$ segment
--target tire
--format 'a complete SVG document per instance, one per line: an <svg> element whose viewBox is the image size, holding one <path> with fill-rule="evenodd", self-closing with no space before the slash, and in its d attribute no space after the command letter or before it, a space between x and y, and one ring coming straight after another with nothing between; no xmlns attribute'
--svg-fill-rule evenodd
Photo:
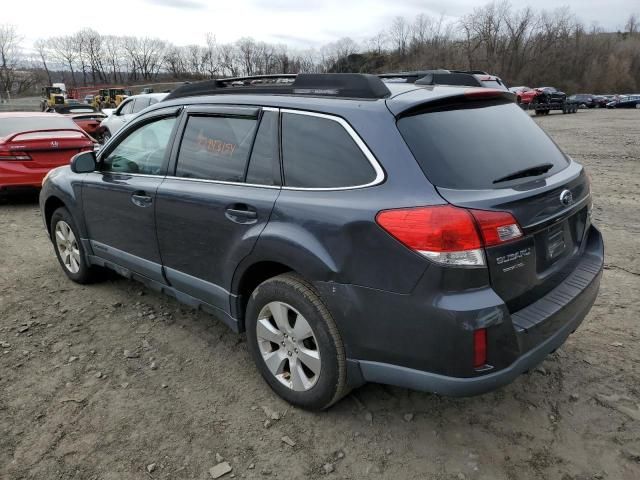
<svg viewBox="0 0 640 480"><path fill-rule="evenodd" d="M291 404L310 410L324 410L339 400L347 393L346 380L346 356L342 340L335 323L328 310L311 285L298 275L287 273L266 280L253 291L247 305L246 326L249 349L259 371L274 392Z"/></svg>
<svg viewBox="0 0 640 480"><path fill-rule="evenodd" d="M64 207L60 207L52 214L50 227L51 238L57 258L65 274L73 281L80 284L85 284L90 283L96 280L98 276L98 272L87 263L85 257L85 252L80 239L79 231L69 211Z"/></svg>

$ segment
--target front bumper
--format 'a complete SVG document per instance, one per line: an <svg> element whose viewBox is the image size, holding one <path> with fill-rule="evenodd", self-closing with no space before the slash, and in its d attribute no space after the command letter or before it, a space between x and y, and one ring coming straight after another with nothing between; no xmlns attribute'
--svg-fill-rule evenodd
<svg viewBox="0 0 640 480"><path fill-rule="evenodd" d="M591 308L598 294L604 259L602 236L595 227L591 227L583 254L575 268L564 281L537 301L510 315L503 305L488 306L493 296L483 291L465 293L455 297L439 311L432 309L426 322L424 311L420 322L414 319L410 307L408 316L409 330L405 328L401 339L395 338L392 332L404 328L406 322L401 318L391 322L395 328L386 329L377 324L385 321L375 319L367 330L388 335L382 339L391 351L382 352L365 343L372 337L363 332L362 339L346 339L350 382L354 386L364 382L376 382L452 396L467 396L480 394L510 383L521 374L541 363L547 355L560 347L571 333L577 329ZM472 330L487 325L493 333L493 340L489 340L489 363L494 368L475 372L468 366L472 364L469 356ZM384 315L386 307L381 303L376 306ZM406 296L401 302L408 306L411 296ZM401 308L388 299L392 307ZM354 346L349 344L349 340L356 342ZM458 311L449 310L455 306Z"/></svg>

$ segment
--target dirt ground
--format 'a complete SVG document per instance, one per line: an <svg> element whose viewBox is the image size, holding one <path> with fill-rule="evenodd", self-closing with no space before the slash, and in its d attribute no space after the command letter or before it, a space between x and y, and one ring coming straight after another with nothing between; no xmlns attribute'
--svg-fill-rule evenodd
<svg viewBox="0 0 640 480"><path fill-rule="evenodd" d="M209 469L224 460L234 469L225 478L297 478L480 479L638 480L640 474L640 111L595 110L571 115L556 114L536 119L571 156L588 167L593 184L595 221L605 234L607 259L600 296L582 327L537 369L500 390L480 397L455 399L377 385L361 387L325 413L309 413L289 406L272 393L252 365L244 336L236 335L207 314L195 312L132 281L114 277L97 285L79 286L67 280L56 261L34 198L15 199L0 205L0 479L211 479Z"/></svg>

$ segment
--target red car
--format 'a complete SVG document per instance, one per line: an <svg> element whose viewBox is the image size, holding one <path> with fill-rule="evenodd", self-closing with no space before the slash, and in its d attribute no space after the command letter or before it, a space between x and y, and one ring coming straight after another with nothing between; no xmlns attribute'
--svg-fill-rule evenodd
<svg viewBox="0 0 640 480"><path fill-rule="evenodd" d="M32 187L39 188L45 175L53 168L68 164L73 155L80 152L94 149L94 141L70 119L58 114L34 112L0 112L0 193L8 190Z"/></svg>
<svg viewBox="0 0 640 480"><path fill-rule="evenodd" d="M52 107L47 111L58 113L70 118L83 130L96 140L101 141L105 128L100 125L102 121L106 118L106 115L96 110L93 106L79 103L73 104L57 105Z"/></svg>
<svg viewBox="0 0 640 480"><path fill-rule="evenodd" d="M526 86L521 86L519 87L513 87L509 89L509 90L516 95L516 102L519 104L527 105L531 103L536 96L541 92L537 89L532 89Z"/></svg>

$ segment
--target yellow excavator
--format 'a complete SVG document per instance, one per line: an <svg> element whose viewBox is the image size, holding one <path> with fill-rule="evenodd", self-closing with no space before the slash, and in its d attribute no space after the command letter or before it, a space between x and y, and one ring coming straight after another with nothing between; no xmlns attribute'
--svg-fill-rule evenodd
<svg viewBox="0 0 640 480"><path fill-rule="evenodd" d="M52 86L47 86L42 88L41 99L40 105L41 111L45 111L52 107L65 104L65 96L61 88Z"/></svg>
<svg viewBox="0 0 640 480"><path fill-rule="evenodd" d="M109 88L105 89L100 89L94 97L92 105L98 110L105 108L115 108L121 104L127 97L131 95L131 91L123 88Z"/></svg>

